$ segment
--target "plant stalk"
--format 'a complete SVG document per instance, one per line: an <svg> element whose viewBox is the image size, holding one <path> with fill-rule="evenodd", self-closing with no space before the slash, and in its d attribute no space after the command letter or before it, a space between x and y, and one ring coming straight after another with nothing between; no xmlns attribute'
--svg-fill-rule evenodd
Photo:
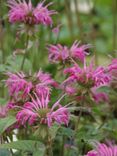
<svg viewBox="0 0 117 156"><path fill-rule="evenodd" d="M26 58L27 53L28 49L27 51L28 46L29 38L28 32L27 31L26 38L25 51L24 55L21 66L21 70L23 70Z"/></svg>

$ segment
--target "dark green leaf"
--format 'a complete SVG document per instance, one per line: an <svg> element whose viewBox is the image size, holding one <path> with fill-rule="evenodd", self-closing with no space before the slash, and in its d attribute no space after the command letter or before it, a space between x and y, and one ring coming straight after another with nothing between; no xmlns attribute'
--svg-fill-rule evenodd
<svg viewBox="0 0 117 156"><path fill-rule="evenodd" d="M8 116L8 117L1 119L0 120L0 135L10 126L14 124L16 122L16 118L12 116Z"/></svg>

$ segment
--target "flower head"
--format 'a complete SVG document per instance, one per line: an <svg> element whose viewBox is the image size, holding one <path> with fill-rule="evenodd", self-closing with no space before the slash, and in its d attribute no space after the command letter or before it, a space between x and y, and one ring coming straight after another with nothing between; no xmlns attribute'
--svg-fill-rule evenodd
<svg viewBox="0 0 117 156"><path fill-rule="evenodd" d="M70 74L69 78L74 79L74 81L76 81L81 85L86 87L90 87L91 88L96 86L96 87L101 85L108 84L110 79L109 75L106 73L104 68L100 66L101 67L97 67L95 70L94 65L92 61L89 66L86 66L86 64L84 61L84 68L79 67L81 66L75 65L72 67L64 70L65 75L66 74Z"/></svg>
<svg viewBox="0 0 117 156"><path fill-rule="evenodd" d="M26 97L29 93L32 88L32 83L25 80L26 75L25 77L24 73L19 73L15 74L11 73L8 73L9 78L8 79L6 82L7 88L8 86L10 96L17 98L19 94L23 96L21 97Z"/></svg>
<svg viewBox="0 0 117 156"><path fill-rule="evenodd" d="M98 144L95 150L89 151L86 156L116 156L117 154L117 146L116 145L114 146L108 146L105 144Z"/></svg>
<svg viewBox="0 0 117 156"><path fill-rule="evenodd" d="M49 97L48 92L44 98L43 92L39 97L35 94L35 98L31 97L31 102L29 102L25 103L22 109L18 112L17 117L16 117L19 124L24 125L28 122L31 125L37 122L39 122L41 124L47 124L49 128L50 127L51 127L54 122L58 123L59 124L65 124L67 125L69 121L69 114L67 108L62 106L59 104L60 100L59 100L51 107L49 107Z"/></svg>
<svg viewBox="0 0 117 156"><path fill-rule="evenodd" d="M51 45L48 47L49 55L49 61L53 63L63 62L63 63L67 60L69 56L68 52L68 48L65 46L63 46L59 44L55 45Z"/></svg>
<svg viewBox="0 0 117 156"><path fill-rule="evenodd" d="M36 76L34 76L37 82L35 85L35 91L38 95L43 92L43 94L46 94L47 91L49 93L51 90L51 86L56 87L58 86L57 82L55 82L52 78L50 74L46 73L45 73L41 70L36 74L34 75Z"/></svg>
<svg viewBox="0 0 117 156"><path fill-rule="evenodd" d="M85 57L87 53L87 50L92 46L90 45L85 45L79 46L79 44L76 40L71 47L71 48L66 47L68 46L63 46L59 44L55 45L50 45L48 48L49 54L49 58L50 62L55 63L61 62L65 63L65 61L67 61L72 58L72 59L82 61L80 62L84 62Z"/></svg>
<svg viewBox="0 0 117 156"><path fill-rule="evenodd" d="M38 4L35 8L32 4L31 0L30 0L27 2L24 0L8 0L8 6L10 7L9 16L9 20L11 23L15 23L19 22L31 25L38 24L48 25L52 25L52 20L51 15L55 14L55 11L51 10L48 10L48 6L52 4L51 3L45 6L44 7L44 3L45 1L38 3Z"/></svg>

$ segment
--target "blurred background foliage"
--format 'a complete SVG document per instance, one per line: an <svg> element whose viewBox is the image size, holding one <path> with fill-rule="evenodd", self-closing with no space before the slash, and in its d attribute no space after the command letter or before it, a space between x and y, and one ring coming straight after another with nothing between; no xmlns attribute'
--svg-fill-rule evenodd
<svg viewBox="0 0 117 156"><path fill-rule="evenodd" d="M89 43L93 45L93 47L91 51L91 55L96 55L96 60L97 64L100 63L107 64L110 55L115 57L116 53L117 32L116 28L117 24L117 4L116 0L58 0L54 0L52 6L50 6L52 9L57 10L58 14L53 16L54 21L53 24L53 28L60 24L61 24L59 37L57 38L55 34L52 33L52 30L53 29L41 26L38 26L36 36L37 36L37 40L33 42L33 38L32 41L30 51L27 57L27 62L25 66L25 70L30 69L34 71L38 70L40 67L45 68L51 72L53 69L53 65L51 71L51 65L44 66L48 64L47 55L46 45L49 43L55 43L57 42L68 45L70 46L73 42L75 40L81 41L81 43ZM0 63L5 62L5 64L8 64L7 68L13 69L12 67L17 70L22 59L18 56L14 58L12 56L13 52L17 49L21 49L24 44L24 39L18 38L17 33L18 25L13 25L8 22L8 18L7 16L8 10L7 6L6 1L0 0L0 59ZM33 0L35 6L40 0ZM1 65L0 70L5 70L5 66ZM48 3L51 0L47 0Z"/></svg>

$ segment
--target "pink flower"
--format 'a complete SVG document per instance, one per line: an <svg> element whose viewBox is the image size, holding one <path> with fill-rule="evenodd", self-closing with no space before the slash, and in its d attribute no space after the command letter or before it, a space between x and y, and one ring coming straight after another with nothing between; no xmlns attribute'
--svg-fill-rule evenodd
<svg viewBox="0 0 117 156"><path fill-rule="evenodd" d="M60 99L51 107L49 107L49 97L48 92L44 98L44 96L42 93L38 98L36 94L35 93L35 98L32 97L31 100L32 98L31 102L29 102L25 103L21 111L19 111L16 117L19 124L24 125L28 122L31 125L35 123L46 124L49 126L47 127L51 127L54 122L58 123L59 124L65 124L67 125L69 121L69 114L67 108L60 105L59 103L61 99Z"/></svg>
<svg viewBox="0 0 117 156"><path fill-rule="evenodd" d="M55 45L51 45L48 47L49 55L49 61L53 63L56 63L61 62L66 63L64 62L68 59L69 55L68 52L68 48L65 46L63 46L59 44Z"/></svg>
<svg viewBox="0 0 117 156"><path fill-rule="evenodd" d="M4 106L0 105L0 118L3 118L7 116L8 110L7 106Z"/></svg>
<svg viewBox="0 0 117 156"><path fill-rule="evenodd" d="M113 59L112 62L108 67L108 71L110 72L114 72L114 70L117 74L117 59Z"/></svg>
<svg viewBox="0 0 117 156"><path fill-rule="evenodd" d="M50 5L53 3L49 3L48 5L44 6L44 3L45 1L38 3L39 4L35 7L32 5L31 0L30 0L27 2L24 0L8 0L8 6L10 7L9 16L9 20L11 23L15 23L19 22L31 25L38 24L48 25L52 25L52 20L51 15L55 14L55 11L51 10L49 10L47 9L49 5Z"/></svg>
<svg viewBox="0 0 117 156"><path fill-rule="evenodd" d="M110 86L114 89L116 89L117 87L117 58L115 59L113 59L111 64L107 67L107 71L109 74L111 78L111 81Z"/></svg>
<svg viewBox="0 0 117 156"><path fill-rule="evenodd" d="M43 92L44 95L47 91L49 93L51 89L52 85L53 87L57 87L58 86L57 82L55 82L52 78L50 74L46 73L45 73L41 70L36 74L35 74L34 78L35 77L37 82L35 88L36 88L36 92L39 96L40 92Z"/></svg>
<svg viewBox="0 0 117 156"><path fill-rule="evenodd" d="M49 73L44 73L41 69L35 76L38 82L38 85L43 86L52 86L57 87L58 84L54 81Z"/></svg>
<svg viewBox="0 0 117 156"><path fill-rule="evenodd" d="M55 45L50 45L48 48L49 54L49 58L50 62L55 63L61 62L65 63L65 61L67 61L72 58L72 59L82 61L80 62L84 62L85 57L87 53L87 49L88 49L92 46L90 45L85 45L79 46L79 44L76 40L71 47L71 48L66 47L68 46L63 46L59 44Z"/></svg>
<svg viewBox="0 0 117 156"><path fill-rule="evenodd" d="M79 46L79 43L76 41L75 41L70 49L70 55L73 59L77 60L77 59L82 62L84 62L85 57L88 53L88 51L87 50L92 47L90 44L84 45Z"/></svg>
<svg viewBox="0 0 117 156"><path fill-rule="evenodd" d="M113 80L117 82L117 59L113 59L111 64L109 65L107 69L109 73L112 78L112 80Z"/></svg>
<svg viewBox="0 0 117 156"><path fill-rule="evenodd" d="M25 77L24 73L19 73L15 74L11 73L8 73L9 78L8 79L6 82L7 88L8 86L10 96L12 96L16 98L17 98L20 93L22 96L22 97L26 97L29 93L32 88L32 83L25 80L26 75Z"/></svg>
<svg viewBox="0 0 117 156"><path fill-rule="evenodd" d="M116 145L114 146L108 146L104 144L98 144L98 145L95 150L93 150L89 152L88 152L86 156L116 156L117 154L117 146Z"/></svg>
<svg viewBox="0 0 117 156"><path fill-rule="evenodd" d="M75 64L73 67L66 69L64 71L65 74L70 74L69 78L74 79L75 82L75 80L81 85L89 88L89 87L91 88L95 86L96 86L96 87L101 85L108 84L110 81L110 76L106 73L104 68L102 67L97 67L95 70L94 66L95 65L91 62L89 66L86 66L86 64L84 61L84 68L82 68L79 66Z"/></svg>
<svg viewBox="0 0 117 156"><path fill-rule="evenodd" d="M103 92L98 92L97 89L99 89L95 87L91 89L93 99L95 99L93 100L97 102L95 103L103 102L101 101L108 102L109 102L109 97L107 93Z"/></svg>
<svg viewBox="0 0 117 156"><path fill-rule="evenodd" d="M60 27L63 25L60 24L58 25L54 28L53 27L52 31L56 36L58 36L60 31Z"/></svg>

